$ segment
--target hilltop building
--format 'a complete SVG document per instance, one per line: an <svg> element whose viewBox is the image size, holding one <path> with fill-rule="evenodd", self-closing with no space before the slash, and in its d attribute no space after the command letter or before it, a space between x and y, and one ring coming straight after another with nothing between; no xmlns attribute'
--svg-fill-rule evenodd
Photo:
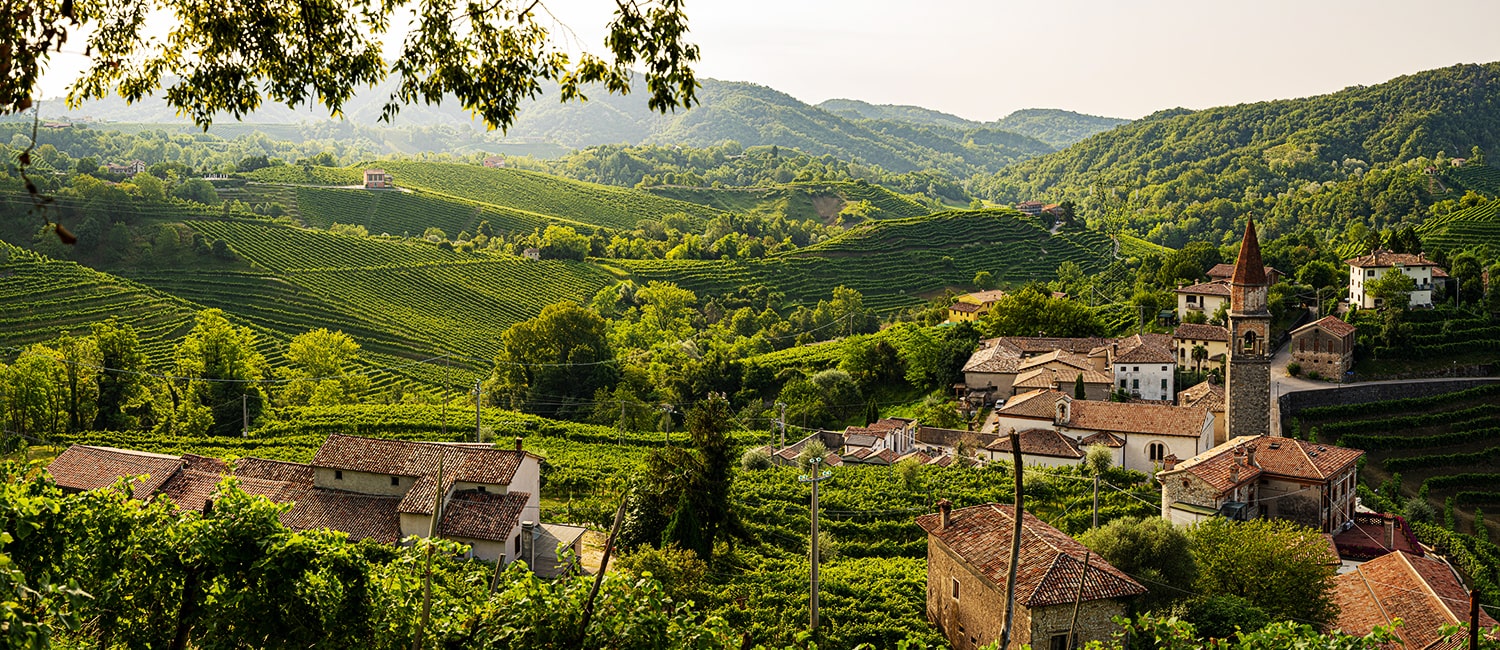
<svg viewBox="0 0 1500 650"><path fill-rule="evenodd" d="M364 170L363 175L363 181L365 189L388 189L394 187L393 177L382 169L373 168Z"/></svg>
<svg viewBox="0 0 1500 650"><path fill-rule="evenodd" d="M508 563L522 558L541 575L555 575L569 568L559 564L555 549L562 543L581 551L582 528L536 523L540 492L539 457L520 449L498 449L489 444L417 442L331 435L308 464L252 458L238 459L232 467L219 459L188 454L177 456L73 444L47 467L58 487L77 491L107 488L123 477L131 477L132 497L143 500L165 494L181 509L202 510L222 477L233 474L245 492L294 505L280 517L283 524L295 530L326 528L347 532L351 538L394 544L410 536L427 537L437 506L437 535L470 545L473 557Z"/></svg>
<svg viewBox="0 0 1500 650"><path fill-rule="evenodd" d="M1156 474L1162 487L1162 517L1185 526L1217 515L1236 520L1263 518L1283 518L1331 534L1340 532L1354 524L1357 464L1363 451L1279 437L1239 436L1180 463L1176 457L1169 458L1164 470Z"/></svg>
<svg viewBox="0 0 1500 650"><path fill-rule="evenodd" d="M1029 216L1036 216L1040 214L1046 206L1041 201L1024 201L1016 204L1015 209Z"/></svg>
<svg viewBox="0 0 1500 650"><path fill-rule="evenodd" d="M489 168L504 168L506 165L506 161L503 156L494 155L483 158L482 166Z"/></svg>
<svg viewBox="0 0 1500 650"><path fill-rule="evenodd" d="M1072 537L1024 512L1021 518L1023 552L1017 561L1013 629L1008 650L1025 646L1061 650L1111 638L1118 628L1112 620L1125 615L1130 598L1146 593L1148 589L1095 555ZM939 512L918 517L916 521L928 534L927 591L927 616L956 648L979 648L999 640L1005 606L1010 542L1017 519L1012 506L989 504L953 510L946 500L939 502ZM1080 603L1072 643L1068 637L1077 599Z"/></svg>
<svg viewBox="0 0 1500 650"><path fill-rule="evenodd" d="M1302 373L1310 376L1314 373L1323 378L1338 380L1353 367L1356 327L1332 315L1299 327L1291 332L1291 360L1299 365Z"/></svg>
<svg viewBox="0 0 1500 650"><path fill-rule="evenodd" d="M1382 277L1393 268L1414 279L1415 287L1410 293L1410 307L1431 307L1435 277L1446 278L1447 274L1434 262L1426 258L1424 254L1395 253L1387 250L1376 250L1370 254L1344 261L1350 267L1349 284L1349 304L1361 309L1378 309L1384 307L1383 301L1366 292L1366 284Z"/></svg>
<svg viewBox="0 0 1500 650"><path fill-rule="evenodd" d="M1254 223L1251 219L1247 224L1230 286L1230 306L1228 315L1229 345L1229 361L1226 376L1228 434L1232 439L1244 436L1264 436L1270 434L1270 365L1272 354L1270 337L1271 315L1267 307L1268 280L1263 265Z"/></svg>
<svg viewBox="0 0 1500 650"><path fill-rule="evenodd" d="M1063 392L1040 390L1012 397L996 411L997 431L1040 429L1054 431L1069 437L1078 448L1099 444L1112 449L1114 466L1150 472L1163 465L1169 456L1189 457L1211 448L1214 434L1213 416L1206 408L1137 403L1125 403L1075 399Z"/></svg>

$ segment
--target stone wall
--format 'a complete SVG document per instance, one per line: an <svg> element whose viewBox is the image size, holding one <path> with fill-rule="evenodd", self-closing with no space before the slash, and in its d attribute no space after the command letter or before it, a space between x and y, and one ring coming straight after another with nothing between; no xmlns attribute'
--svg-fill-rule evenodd
<svg viewBox="0 0 1500 650"><path fill-rule="evenodd" d="M1477 378L1399 383L1362 384L1344 385L1334 388L1308 390L1285 393L1278 398L1283 430L1290 430L1290 420L1303 410L1314 407L1366 403L1413 397L1423 397L1462 390L1498 381L1494 379Z"/></svg>
<svg viewBox="0 0 1500 650"><path fill-rule="evenodd" d="M1080 647L1092 641L1109 641L1119 628L1111 619L1117 616L1125 616L1125 603L1111 599L1101 599L1083 602L1079 606L1077 625L1074 629ZM1033 650L1050 650L1052 637L1059 636L1066 638L1074 608L1072 603L1061 605L1039 607L1032 611L1028 635Z"/></svg>
<svg viewBox="0 0 1500 650"><path fill-rule="evenodd" d="M1003 626L1005 603L1003 585L996 585L984 577L970 570L942 542L928 536L928 579L927 606L928 618L948 639L954 648L979 648L998 640ZM1018 633L1012 635L1012 648L1028 642L1029 630L1030 611L1018 605L1015 610L1015 629ZM952 584L955 578L959 584L959 598L953 599Z"/></svg>

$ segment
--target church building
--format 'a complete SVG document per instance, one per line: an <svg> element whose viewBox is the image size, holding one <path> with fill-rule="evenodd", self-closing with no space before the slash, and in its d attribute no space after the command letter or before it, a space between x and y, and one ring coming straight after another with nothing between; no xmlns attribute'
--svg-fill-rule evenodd
<svg viewBox="0 0 1500 650"><path fill-rule="evenodd" d="M1229 360L1226 370L1228 437L1232 439L1244 436L1265 436L1270 434L1270 367L1272 354L1270 337L1271 315L1267 307L1268 281L1262 260L1254 222L1249 220L1230 284L1230 306L1228 314L1229 343Z"/></svg>

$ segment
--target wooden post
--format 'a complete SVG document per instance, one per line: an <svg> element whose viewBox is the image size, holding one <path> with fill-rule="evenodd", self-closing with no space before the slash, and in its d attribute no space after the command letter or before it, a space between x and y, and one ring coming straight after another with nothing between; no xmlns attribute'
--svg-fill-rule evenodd
<svg viewBox="0 0 1500 650"><path fill-rule="evenodd" d="M1008 436L1012 450L1014 481L1014 506L1013 531L1006 585L1006 598L1004 619L999 646L1001 650L1009 649L1014 614L1015 585L1017 573L1017 563L1019 558L1024 514L1023 509L1024 503L1022 457L1019 436L1013 428Z"/></svg>
<svg viewBox="0 0 1500 650"><path fill-rule="evenodd" d="M626 492L621 498L602 557L600 568L590 592L584 608L583 617L579 632L578 648L583 649L585 645L588 626L592 616L594 602L603 581L623 517L623 513L630 493Z"/></svg>
<svg viewBox="0 0 1500 650"><path fill-rule="evenodd" d="M1477 590L1473 590L1470 595L1470 617L1468 633L1469 637L1468 650L1478 650L1479 646L1479 631L1480 609L1479 596Z"/></svg>
<svg viewBox="0 0 1500 650"><path fill-rule="evenodd" d="M1075 630L1081 604L1081 600L1090 568L1091 550L1086 550L1086 554L1079 586L1076 593L1075 600L1075 604L1070 621L1068 636L1068 648L1073 649L1077 647L1075 639Z"/></svg>

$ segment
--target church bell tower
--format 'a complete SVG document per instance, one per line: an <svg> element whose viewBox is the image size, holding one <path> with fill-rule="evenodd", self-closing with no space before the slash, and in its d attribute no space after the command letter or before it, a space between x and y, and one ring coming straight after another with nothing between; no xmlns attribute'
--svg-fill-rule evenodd
<svg viewBox="0 0 1500 650"><path fill-rule="evenodd" d="M1268 285L1253 219L1247 225L1231 282L1230 307L1228 313L1228 325L1230 340L1226 379L1228 436L1265 436L1270 434L1270 364L1272 353L1269 337L1272 317L1267 308Z"/></svg>

